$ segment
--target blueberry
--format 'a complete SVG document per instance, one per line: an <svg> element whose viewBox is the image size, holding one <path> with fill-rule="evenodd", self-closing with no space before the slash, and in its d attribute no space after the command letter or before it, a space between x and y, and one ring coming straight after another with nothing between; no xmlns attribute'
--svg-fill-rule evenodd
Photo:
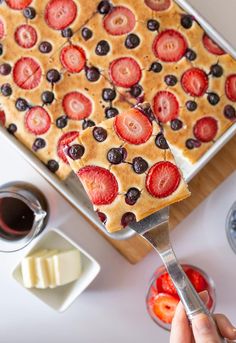
<svg viewBox="0 0 236 343"><path fill-rule="evenodd" d="M59 169L59 165L58 162L52 159L50 160L49 160L47 164L47 168L52 172L54 173Z"/></svg>
<svg viewBox="0 0 236 343"><path fill-rule="evenodd" d="M52 50L52 44L50 42L44 41L40 43L39 47L39 51L42 53L47 54L45 53L50 53Z"/></svg>
<svg viewBox="0 0 236 343"><path fill-rule="evenodd" d="M88 28L86 27L85 26L82 30L82 37L83 37L85 41L89 40L93 35L92 31Z"/></svg>
<svg viewBox="0 0 236 343"><path fill-rule="evenodd" d="M95 126L95 123L91 120L84 120L82 126L83 130L87 129L86 128Z"/></svg>
<svg viewBox="0 0 236 343"><path fill-rule="evenodd" d="M46 145L46 143L44 139L40 138L36 138L36 140L34 142L32 148L34 152L35 150L35 152L40 149L44 148Z"/></svg>
<svg viewBox="0 0 236 343"><path fill-rule="evenodd" d="M188 149L191 150L195 148L197 148L201 146L201 145L200 141L199 141L195 139L188 139L185 144Z"/></svg>
<svg viewBox="0 0 236 343"><path fill-rule="evenodd" d="M130 34L126 37L125 44L126 48L131 49L133 49L137 47L140 43L140 38L135 34L132 33Z"/></svg>
<svg viewBox="0 0 236 343"><path fill-rule="evenodd" d="M32 7L27 7L23 10L23 14L26 19L34 19L36 15L36 10Z"/></svg>
<svg viewBox="0 0 236 343"><path fill-rule="evenodd" d="M139 107L139 110L152 122L155 118L155 116L150 105L146 106Z"/></svg>
<svg viewBox="0 0 236 343"><path fill-rule="evenodd" d="M170 148L169 147L167 142L163 134L161 133L160 133L156 136L155 143L158 148L165 150Z"/></svg>
<svg viewBox="0 0 236 343"><path fill-rule="evenodd" d="M68 155L71 159L76 160L80 159L83 155L85 150L83 146L78 144L73 144L75 145L70 146L67 152Z"/></svg>
<svg viewBox="0 0 236 343"><path fill-rule="evenodd" d="M169 86L175 86L177 84L178 80L176 76L172 75L166 75L164 79L166 84Z"/></svg>
<svg viewBox="0 0 236 343"><path fill-rule="evenodd" d="M223 68L218 64L213 64L215 65L212 65L210 69L210 73L215 77L217 77L217 78L222 76L224 72Z"/></svg>
<svg viewBox="0 0 236 343"><path fill-rule="evenodd" d="M154 62L151 64L150 71L156 72L154 73L158 73L161 72L163 68L161 64L158 62Z"/></svg>
<svg viewBox="0 0 236 343"><path fill-rule="evenodd" d="M0 57L3 53L3 46L0 42Z"/></svg>
<svg viewBox="0 0 236 343"><path fill-rule="evenodd" d="M0 74L4 76L8 75L10 74L12 69L10 64L6 63L4 63L0 65Z"/></svg>
<svg viewBox="0 0 236 343"><path fill-rule="evenodd" d="M51 104L53 102L54 98L54 93L50 91L44 91L41 95L41 99L44 105L45 104Z"/></svg>
<svg viewBox="0 0 236 343"><path fill-rule="evenodd" d="M68 120L67 116L65 115L62 116L57 118L56 121L56 126L60 129L61 129L67 126Z"/></svg>
<svg viewBox="0 0 236 343"><path fill-rule="evenodd" d="M176 131L180 130L183 126L183 122L182 121L178 119L175 119L171 121L171 126L172 130Z"/></svg>
<svg viewBox="0 0 236 343"><path fill-rule="evenodd" d="M73 36L73 32L71 28L65 28L65 29L61 31L61 33L62 37L67 38L71 38Z"/></svg>
<svg viewBox="0 0 236 343"><path fill-rule="evenodd" d="M97 9L99 13L103 15L107 14L110 10L111 9L111 5L110 2L105 0L106 1L101 1L98 5Z"/></svg>
<svg viewBox="0 0 236 343"><path fill-rule="evenodd" d="M7 130L10 134L14 135L17 130L17 126L16 125L12 123L12 124L9 125L7 129Z"/></svg>
<svg viewBox="0 0 236 343"><path fill-rule="evenodd" d="M100 127L95 127L93 130L93 137L94 137L96 141L101 142L105 141L107 137L107 132L104 128Z"/></svg>
<svg viewBox="0 0 236 343"><path fill-rule="evenodd" d="M181 18L181 25L186 29L190 29L192 27L193 23L193 19L191 15L183 15Z"/></svg>
<svg viewBox="0 0 236 343"><path fill-rule="evenodd" d="M50 69L47 73L46 76L47 80L52 83L57 83L61 78L61 76L58 70L54 69Z"/></svg>
<svg viewBox="0 0 236 343"><path fill-rule="evenodd" d="M113 118L114 117L118 115L119 113L117 109L113 107L107 107L105 110L105 115L107 119Z"/></svg>
<svg viewBox="0 0 236 343"><path fill-rule="evenodd" d="M134 205L137 201L139 198L141 194L141 192L136 188L133 187L129 189L126 194L125 198L125 202L129 205Z"/></svg>
<svg viewBox="0 0 236 343"><path fill-rule="evenodd" d="M102 41L99 41L97 45L95 50L96 54L100 56L104 56L108 54L110 50L110 47L108 42L104 40L100 40Z"/></svg>
<svg viewBox="0 0 236 343"><path fill-rule="evenodd" d="M133 168L133 169L137 174L141 174L145 172L148 168L148 163L141 157L135 157L132 162Z"/></svg>
<svg viewBox="0 0 236 343"><path fill-rule="evenodd" d="M153 19L151 19L147 21L147 28L151 31L156 31L158 30L160 26L159 22Z"/></svg>
<svg viewBox="0 0 236 343"><path fill-rule="evenodd" d="M224 115L227 119L231 120L235 120L236 118L236 111L232 105L226 105L224 109Z"/></svg>
<svg viewBox="0 0 236 343"><path fill-rule="evenodd" d="M121 219L121 225L124 227L128 226L130 223L135 222L136 222L136 217L134 213L130 212L126 212L125 215L124 213Z"/></svg>
<svg viewBox="0 0 236 343"><path fill-rule="evenodd" d="M208 94L207 98L210 104L214 106L218 104L220 100L220 96L219 98L218 94L211 92L213 93L208 93Z"/></svg>
<svg viewBox="0 0 236 343"><path fill-rule="evenodd" d="M132 86L130 90L130 94L135 98L139 97L142 93L143 92L143 88L139 85L136 85Z"/></svg>
<svg viewBox="0 0 236 343"><path fill-rule="evenodd" d="M24 99L22 98L18 98L15 103L15 107L16 107L18 111L26 111L29 106L28 102Z"/></svg>
<svg viewBox="0 0 236 343"><path fill-rule="evenodd" d="M100 77L100 73L99 69L95 67L90 67L92 68L86 68L85 73L86 73L86 77L88 80L88 81L92 82L96 82Z"/></svg>
<svg viewBox="0 0 236 343"><path fill-rule="evenodd" d="M106 101L111 101L115 99L116 97L116 93L115 89L109 88L105 88L104 90L103 88L102 94L103 100Z"/></svg>
<svg viewBox="0 0 236 343"><path fill-rule="evenodd" d="M185 52L185 57L190 61L194 61L197 57L197 56L196 52L191 49L187 49L186 54Z"/></svg>
<svg viewBox="0 0 236 343"><path fill-rule="evenodd" d="M108 151L107 156L107 158L110 163L115 164L119 164L123 162L126 156L126 150L123 148L112 148Z"/></svg>
<svg viewBox="0 0 236 343"><path fill-rule="evenodd" d="M100 220L103 224L105 224L107 220L107 217L103 212L97 211L97 214Z"/></svg>
<svg viewBox="0 0 236 343"><path fill-rule="evenodd" d="M3 96L10 96L12 93L12 89L10 85L11 84L5 83L7 84L3 84L1 87L1 92Z"/></svg>
<svg viewBox="0 0 236 343"><path fill-rule="evenodd" d="M190 101L192 100L188 101L187 100L186 105L187 109L191 112L195 111L197 108L197 103L194 101Z"/></svg>

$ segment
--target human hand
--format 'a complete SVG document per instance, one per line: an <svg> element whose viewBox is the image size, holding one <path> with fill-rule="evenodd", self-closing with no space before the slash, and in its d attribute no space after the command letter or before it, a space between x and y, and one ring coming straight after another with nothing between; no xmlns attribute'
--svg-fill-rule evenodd
<svg viewBox="0 0 236 343"><path fill-rule="evenodd" d="M192 324L192 328L190 325L182 303L180 302L177 307L174 318L173 318L171 330L170 343L220 343L221 341L219 337L217 332L216 325L217 325L219 331L222 336L229 340L236 340L236 329L230 322L227 317L222 314L216 314L213 316L216 324L210 319L204 314L200 314L193 319ZM208 291L205 291L199 294L206 305L209 299Z"/></svg>

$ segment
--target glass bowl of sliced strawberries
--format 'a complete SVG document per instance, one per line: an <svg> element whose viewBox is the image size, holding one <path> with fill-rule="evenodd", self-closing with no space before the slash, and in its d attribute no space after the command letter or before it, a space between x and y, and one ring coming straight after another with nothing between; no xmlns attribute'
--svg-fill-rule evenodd
<svg viewBox="0 0 236 343"><path fill-rule="evenodd" d="M164 266L160 266L155 272L151 280L146 299L147 310L150 316L158 325L167 330L170 330L173 317L177 306L179 301L180 300L174 285L171 279ZM182 267L191 282L198 293L207 290L209 294L209 300L207 306L212 313L215 307L216 299L215 288L214 281L201 269L195 266L186 264L182 264Z"/></svg>

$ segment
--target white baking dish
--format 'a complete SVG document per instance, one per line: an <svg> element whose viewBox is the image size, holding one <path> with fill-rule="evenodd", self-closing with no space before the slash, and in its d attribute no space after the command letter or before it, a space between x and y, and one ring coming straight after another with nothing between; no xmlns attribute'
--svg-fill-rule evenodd
<svg viewBox="0 0 236 343"><path fill-rule="evenodd" d="M54 175L26 148L3 128L0 127L0 134L2 134L33 167L74 206L90 221L98 227L102 231L111 238L119 240L125 240L136 234L131 229L127 228L115 233L111 234L107 232L102 223L98 220L97 216L94 212L90 203L83 189L76 176L72 174L64 181L60 180ZM225 134L220 137L217 141L197 163L191 164L181 156L179 152L173 149L176 154L176 159L178 164L182 169L185 177L187 181L190 181L225 144L236 134L236 122ZM211 26L209 24L186 0L175 0L179 5L190 14L194 16L202 26L214 40L234 57L236 58L236 50Z"/></svg>

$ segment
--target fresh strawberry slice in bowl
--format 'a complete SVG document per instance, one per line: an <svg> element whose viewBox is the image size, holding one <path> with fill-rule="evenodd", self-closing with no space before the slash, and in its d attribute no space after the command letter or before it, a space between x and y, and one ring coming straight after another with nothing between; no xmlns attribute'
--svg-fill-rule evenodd
<svg viewBox="0 0 236 343"><path fill-rule="evenodd" d="M45 20L49 27L56 30L62 30L69 26L75 19L77 15L77 7L74 1L72 0L52 0L50 1L49 1L45 9Z"/></svg>
<svg viewBox="0 0 236 343"><path fill-rule="evenodd" d="M74 45L70 45L63 48L60 55L60 60L64 68L66 68L69 72L74 73L78 73L84 68L86 60L86 56L84 51L81 47Z"/></svg>
<svg viewBox="0 0 236 343"><path fill-rule="evenodd" d="M154 113L156 117L160 122L165 123L166 123L177 118L179 114L179 103L175 95L172 93L168 91L159 91L155 96L153 100L153 107Z"/></svg>
<svg viewBox="0 0 236 343"><path fill-rule="evenodd" d="M185 54L188 46L186 40L183 35L179 32L175 30L171 29L168 29L158 34L154 40L152 47L154 55L159 59L164 62L176 62L180 60Z"/></svg>
<svg viewBox="0 0 236 343"><path fill-rule="evenodd" d="M203 44L206 50L212 54L219 56L226 54L226 52L215 42L205 33L203 36Z"/></svg>
<svg viewBox="0 0 236 343"><path fill-rule="evenodd" d="M131 144L138 145L144 143L149 139L152 134L152 125L148 118L137 109L132 109L124 112L115 118L114 123L114 127L117 134L121 139Z"/></svg>
<svg viewBox="0 0 236 343"><path fill-rule="evenodd" d="M171 4L171 0L144 0L145 4L154 11L164 11L170 8Z"/></svg>
<svg viewBox="0 0 236 343"><path fill-rule="evenodd" d="M87 118L92 112L92 103L90 99L86 96L79 92L75 91L69 93L64 96L62 103L63 108L65 112L69 119L76 120L81 120Z"/></svg>
<svg viewBox="0 0 236 343"><path fill-rule="evenodd" d="M2 39L3 38L5 33L5 29L4 24L2 19L0 17L0 39Z"/></svg>
<svg viewBox="0 0 236 343"><path fill-rule="evenodd" d="M124 87L125 88L129 88L136 84L140 81L142 74L141 69L139 65L133 58L129 57L123 57L115 60L110 64L109 72L112 80L116 86Z"/></svg>
<svg viewBox="0 0 236 343"><path fill-rule="evenodd" d="M15 64L13 70L13 79L16 84L21 88L26 90L36 88L39 84L41 80L42 73L41 68L37 61L32 58L26 57L21 57Z"/></svg>
<svg viewBox="0 0 236 343"><path fill-rule="evenodd" d="M35 29L30 25L25 24L20 26L16 29L14 37L15 37L15 41L23 48L31 48L36 44L37 40L37 33Z"/></svg>
<svg viewBox="0 0 236 343"><path fill-rule="evenodd" d="M0 111L0 125L5 126L6 119L5 114L5 112L1 110Z"/></svg>
<svg viewBox="0 0 236 343"><path fill-rule="evenodd" d="M32 2L32 0L5 0L8 6L12 9L17 10L21 10L29 6Z"/></svg>
<svg viewBox="0 0 236 343"><path fill-rule="evenodd" d="M126 34L130 32L134 29L136 22L135 16L134 15L131 10L126 7L122 6L117 6L112 9L105 17L103 23L103 25L105 29L109 34L114 35L121 35Z"/></svg>
<svg viewBox="0 0 236 343"><path fill-rule="evenodd" d="M200 141L204 143L207 143L213 141L217 134L218 130L218 124L217 120L213 117L209 116L205 117L204 117L198 120L194 126L193 131L195 137Z"/></svg>
<svg viewBox="0 0 236 343"><path fill-rule="evenodd" d="M57 153L59 157L64 163L69 164L69 163L66 156L64 151L70 144L71 143L79 136L79 132L77 131L71 131L62 135L59 140L57 146Z"/></svg>
<svg viewBox="0 0 236 343"><path fill-rule="evenodd" d="M158 198L164 198L169 196L175 192L179 185L181 180L181 176L179 171L177 167L172 163L168 161L162 161L153 165L150 169L146 178L146 187L148 191L153 197Z"/></svg>
<svg viewBox="0 0 236 343"><path fill-rule="evenodd" d="M158 319L167 324L171 324L172 321L179 301L177 298L172 295L163 293L158 293L152 301L151 307L154 314Z"/></svg>
<svg viewBox="0 0 236 343"><path fill-rule="evenodd" d="M110 204L114 201L118 194L118 184L116 179L114 175L108 170L104 168L96 166L86 166L79 170L77 174L81 181L91 201L95 205L106 205Z"/></svg>
<svg viewBox="0 0 236 343"><path fill-rule="evenodd" d="M178 294L174 285L171 279L171 278L167 272L166 272L161 275L160 275L156 281L156 286L158 293L166 293L177 297L178 299Z"/></svg>
<svg viewBox="0 0 236 343"><path fill-rule="evenodd" d="M236 74L232 74L227 77L225 85L225 92L228 99L234 102L236 102Z"/></svg>
<svg viewBox="0 0 236 343"><path fill-rule="evenodd" d="M43 107L39 106L35 106L35 107L30 108L27 112L25 116L25 125L28 131L33 134L37 135L41 135L46 133L49 129L51 125L51 119L48 113Z"/></svg>
<svg viewBox="0 0 236 343"><path fill-rule="evenodd" d="M204 70L197 68L192 68L188 70L182 75L181 82L183 88L186 93L192 96L199 97L203 96L206 92L209 84L208 77Z"/></svg>
<svg viewBox="0 0 236 343"><path fill-rule="evenodd" d="M202 276L200 272L195 269L191 268L187 268L185 271L185 272L189 279L192 284L198 293L203 292L201 291L207 290L208 286L206 281L204 277Z"/></svg>

